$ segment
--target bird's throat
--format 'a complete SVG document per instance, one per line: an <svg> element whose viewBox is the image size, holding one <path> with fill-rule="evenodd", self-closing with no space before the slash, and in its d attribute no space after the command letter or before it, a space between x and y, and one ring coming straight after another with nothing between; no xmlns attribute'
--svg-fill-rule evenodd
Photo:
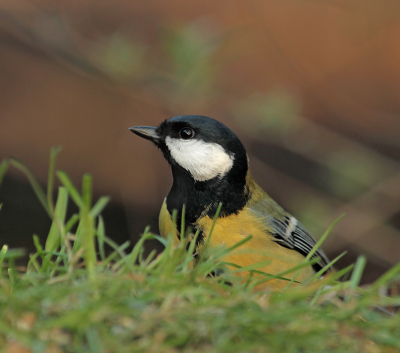
<svg viewBox="0 0 400 353"><path fill-rule="evenodd" d="M231 180L229 173L222 178L215 178L205 181L195 181L190 174L179 166L172 166L173 177L174 179L172 187L167 197L167 209L172 216L173 211L177 209L177 224L180 224L182 215L183 205L185 205L185 221L187 225L195 228L197 221L202 217L207 216L213 219L221 202L222 206L219 217L223 217L238 213L245 205L250 196L246 184L246 177L239 181L236 175L235 180Z"/></svg>

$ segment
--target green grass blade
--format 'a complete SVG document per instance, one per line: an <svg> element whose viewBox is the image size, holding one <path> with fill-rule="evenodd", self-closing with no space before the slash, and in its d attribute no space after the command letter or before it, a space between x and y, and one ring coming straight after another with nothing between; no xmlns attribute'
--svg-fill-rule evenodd
<svg viewBox="0 0 400 353"><path fill-rule="evenodd" d="M251 265L243 267L240 267L233 271L231 272L235 272L252 271L259 269L257 268L269 266L271 264L271 260L265 260L267 261L263 261L256 263L255 263Z"/></svg>
<svg viewBox="0 0 400 353"><path fill-rule="evenodd" d="M42 272L41 271L41 267L37 259L39 256L39 254L37 253L33 254L30 254L29 257L29 261L27 267L27 273L31 273L32 271L32 267L38 273Z"/></svg>
<svg viewBox="0 0 400 353"><path fill-rule="evenodd" d="M317 279L325 273L328 269L332 268L335 263L344 256L347 252L345 251L334 259L334 260L331 261L313 276L307 283L311 283L313 281Z"/></svg>
<svg viewBox="0 0 400 353"><path fill-rule="evenodd" d="M80 240L83 246L84 251L83 255L85 262L86 269L88 270L89 276L93 278L94 272L94 267L97 260L94 240L95 232L95 220L90 214L92 195L92 177L88 174L84 174L82 182L82 204L80 207L80 221L81 229Z"/></svg>
<svg viewBox="0 0 400 353"><path fill-rule="evenodd" d="M2 183L5 175L8 169L10 163L10 159L9 158L5 158L0 164L0 187Z"/></svg>
<svg viewBox="0 0 400 353"><path fill-rule="evenodd" d="M40 240L38 236L35 233L33 236L33 241L37 252L41 257L45 252L41 244L40 245Z"/></svg>
<svg viewBox="0 0 400 353"><path fill-rule="evenodd" d="M206 238L205 243L203 247L203 253L207 251L208 246L216 223L222 208L222 203L219 203L216 213L214 217L213 222L211 226L210 231L207 237ZM240 243L239 247L241 245Z"/></svg>
<svg viewBox="0 0 400 353"><path fill-rule="evenodd" d="M154 259L151 263L147 265L146 270L149 271L153 270L154 268L158 266L164 261L163 256L163 254L160 254L159 256Z"/></svg>
<svg viewBox="0 0 400 353"><path fill-rule="evenodd" d="M371 285L371 289L373 289L375 290L384 285L390 282L394 277L400 273L400 262L398 263L386 272L380 277Z"/></svg>
<svg viewBox="0 0 400 353"><path fill-rule="evenodd" d="M215 258L217 259L222 257L229 253L235 249L241 246L252 239L252 235L250 235L245 238L232 246L225 248L221 251L216 254Z"/></svg>
<svg viewBox="0 0 400 353"><path fill-rule="evenodd" d="M72 199L80 209L83 205L83 201L81 196L66 173L60 170L56 172L56 173L61 182L67 189Z"/></svg>
<svg viewBox="0 0 400 353"><path fill-rule="evenodd" d="M168 242L167 238L164 238L164 237L153 234L152 233L152 237L149 239L154 239L158 241L165 247L166 247Z"/></svg>
<svg viewBox="0 0 400 353"><path fill-rule="evenodd" d="M62 242L62 239L65 235L65 221L67 209L68 201L68 190L64 187L59 187L58 191L58 195L54 212L54 216L52 224L46 240L45 246L45 250L47 254L43 262L42 271L46 271L49 267L53 251L56 251Z"/></svg>
<svg viewBox="0 0 400 353"><path fill-rule="evenodd" d="M358 258L355 265L350 281L350 287L351 289L355 289L359 284L367 262L366 257L361 255Z"/></svg>
<svg viewBox="0 0 400 353"><path fill-rule="evenodd" d="M155 274L156 272L158 277L161 273L165 275L175 271L179 266L182 267L182 262L180 258L176 255L180 253L183 255L182 248L176 248L172 240L174 235L170 233L168 235L166 244L164 249L157 260L157 266L154 271ZM140 258L143 252L143 248L139 254L138 260L139 265L144 261Z"/></svg>
<svg viewBox="0 0 400 353"><path fill-rule="evenodd" d="M55 162L57 154L61 151L61 147L52 147L51 150L50 154L49 171L48 175L47 194L47 202L52 213L54 212L53 193L54 178L55 170Z"/></svg>
<svg viewBox="0 0 400 353"><path fill-rule="evenodd" d="M322 295L327 293L327 291L336 291L336 292L348 286L347 283L341 282L340 282L334 286L332 286L328 287L328 284L323 287L325 288L320 288L317 292L313 298L310 303L310 305L314 305L319 297ZM334 283L344 275L349 272L354 268L354 264L352 264L341 270L331 274L330 275L329 277L330 279L329 283ZM324 289L327 288L327 290Z"/></svg>
<svg viewBox="0 0 400 353"><path fill-rule="evenodd" d="M181 230L180 235L181 233L180 239L182 242L185 238L185 220L186 206L184 203L182 208L181 223Z"/></svg>
<svg viewBox="0 0 400 353"><path fill-rule="evenodd" d="M116 243L107 237L105 237L104 240L106 244L107 244L115 250L104 260L103 265L104 266L106 266L113 261L119 258L122 262L126 264L126 265L129 270L133 270L133 266L128 259L126 253L123 251L129 247L130 243L131 242L127 241L121 245L116 244Z"/></svg>
<svg viewBox="0 0 400 353"><path fill-rule="evenodd" d="M137 262L139 255L140 252L143 251L143 245L146 240L151 238L153 237L151 233L149 233L149 231L150 227L146 227L144 232L139 240L135 245L132 250L130 254L128 254L127 258L130 264L133 265Z"/></svg>
<svg viewBox="0 0 400 353"><path fill-rule="evenodd" d="M87 173L83 175L82 184L82 199L84 204L87 208L89 210L91 209L92 195L92 189L93 183L92 176Z"/></svg>
<svg viewBox="0 0 400 353"><path fill-rule="evenodd" d="M79 215L77 214L73 214L66 224L65 227L65 232L66 234L71 231L71 230L79 220Z"/></svg>
<svg viewBox="0 0 400 353"><path fill-rule="evenodd" d="M157 253L157 252L154 248L147 257L143 262L143 263L140 264L142 267L147 268L149 264L153 259Z"/></svg>
<svg viewBox="0 0 400 353"><path fill-rule="evenodd" d="M3 264L3 262L5 258L5 254L7 253L8 249L8 245L4 244L6 245L3 245L0 251L0 270ZM1 275L1 271L0 273Z"/></svg>
<svg viewBox="0 0 400 353"><path fill-rule="evenodd" d="M318 262L318 258L315 258L308 261L309 262L304 262L289 269L281 272L277 274L268 276L268 277L263 279L256 282L255 285L258 285L276 278L285 278L284 276L288 274L293 272L298 271L308 266L312 266L313 264ZM293 280L289 280L294 282L294 278Z"/></svg>
<svg viewBox="0 0 400 353"><path fill-rule="evenodd" d="M108 196L102 196L104 197L100 197L99 199L90 211L90 216L94 218L98 217L103 210L106 206L110 200L110 197Z"/></svg>
<svg viewBox="0 0 400 353"><path fill-rule="evenodd" d="M46 242L45 246L45 250L51 252L56 250L59 246L61 242L62 230L63 232L64 228L68 202L68 190L64 187L59 187L57 200L54 213L54 217Z"/></svg>
<svg viewBox="0 0 400 353"><path fill-rule="evenodd" d="M217 223L217 218L218 220L219 215L221 212L222 206L222 202L220 202L218 206L217 211L215 213L214 219L210 229L210 234L208 234L208 240L211 236L213 231L214 231L215 223Z"/></svg>
<svg viewBox="0 0 400 353"><path fill-rule="evenodd" d="M73 244L73 252L76 253L82 246L82 222L80 216L79 217L79 221L75 234L75 240Z"/></svg>
<svg viewBox="0 0 400 353"><path fill-rule="evenodd" d="M256 277L252 277L254 274L258 274L264 276L264 278L274 276L274 279L278 279L290 282L291 280L285 277L281 277L270 273L254 269L253 269L249 271L251 274L245 285L247 287L252 281ZM245 267L242 267L236 264L228 262L222 262L224 265L233 267L238 269L230 272L233 273L240 269L242 269ZM300 283L301 282L295 281L293 282L298 283ZM268 259L267 261L265 261L267 264Z"/></svg>
<svg viewBox="0 0 400 353"><path fill-rule="evenodd" d="M324 233L322 236L316 243L312 249L307 255L304 260L307 264L316 252L321 246L334 227L345 215L346 214L342 214L333 222L332 223ZM290 288L291 284L295 280L299 273L299 271L293 276L292 280L282 292L284 292L288 289Z"/></svg>
<svg viewBox="0 0 400 353"><path fill-rule="evenodd" d="M200 233L200 229L197 229L195 234L193 238L190 242L189 249L188 248L188 253L191 257L192 256L195 250L196 245L198 237L199 237Z"/></svg>
<svg viewBox="0 0 400 353"><path fill-rule="evenodd" d="M29 168L23 163L17 159L15 158L10 158L10 164L14 167L18 169L25 174L34 191L40 202L48 214L51 219L52 217L52 213L47 201L47 197L40 184Z"/></svg>
<svg viewBox="0 0 400 353"><path fill-rule="evenodd" d="M98 245L101 261L104 261L106 256L105 255L104 243L105 241L105 228L103 219L100 215L99 217L96 235L97 234Z"/></svg>
<svg viewBox="0 0 400 353"><path fill-rule="evenodd" d="M306 257L306 261L310 260L311 258L320 247L330 233L331 231L336 225L345 215L346 214L342 214L335 220L332 223L317 242L313 248L310 252Z"/></svg>
<svg viewBox="0 0 400 353"><path fill-rule="evenodd" d="M200 229L197 229L197 230L193 238L190 242L188 250L187 250L185 259L182 265L183 270L184 272L188 270L190 263L195 260L194 257L194 253L198 238L200 233Z"/></svg>
<svg viewBox="0 0 400 353"><path fill-rule="evenodd" d="M26 250L22 248L19 248L9 249L8 246L3 246L2 250L0 252L0 259L4 260L5 259L16 259L25 256L26 252Z"/></svg>
<svg viewBox="0 0 400 353"><path fill-rule="evenodd" d="M354 268L354 264L351 264L343 269L336 272L330 275L330 278L333 280L337 280L341 278L343 276L348 273Z"/></svg>

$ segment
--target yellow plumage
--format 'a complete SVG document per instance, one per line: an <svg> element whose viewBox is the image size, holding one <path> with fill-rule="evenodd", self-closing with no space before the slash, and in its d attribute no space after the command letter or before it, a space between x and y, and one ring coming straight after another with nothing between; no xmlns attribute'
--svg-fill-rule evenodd
<svg viewBox="0 0 400 353"><path fill-rule="evenodd" d="M274 240L271 234L271 230L266 227L264 222L266 215L256 216L251 207L263 200L271 200L267 194L255 182L248 173L247 183L252 195L247 205L237 214L231 215L227 217L221 217L217 219L210 239L204 239L204 243L208 242L210 250L221 247L231 247L250 235L253 237L250 240L221 259L226 262L235 264L242 267L253 265L255 263L269 260L272 262L268 266L257 268L257 270L270 274L277 274L294 267L304 261L304 256L297 251L282 246ZM160 233L163 237L167 237L169 233L175 234L174 240L178 242L178 233L166 205L165 199L161 209L159 220L159 225ZM278 279L274 279L258 286L256 290L268 289L277 290L282 290L288 285L288 281ZM207 237L210 233L214 219L206 216L197 219L196 228L201 230ZM310 266L304 268L297 273L296 277L296 281L303 282L311 278L314 274L313 270ZM235 273L246 280L250 274L246 271ZM284 276L286 278L290 279L295 275L296 271ZM199 245L197 251L201 254L203 245Z"/></svg>

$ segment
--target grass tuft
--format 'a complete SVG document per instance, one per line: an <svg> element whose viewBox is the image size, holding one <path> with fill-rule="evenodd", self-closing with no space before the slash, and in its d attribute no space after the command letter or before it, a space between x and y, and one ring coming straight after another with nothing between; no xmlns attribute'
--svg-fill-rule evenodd
<svg viewBox="0 0 400 353"><path fill-rule="evenodd" d="M55 170L55 157L58 150L52 149L47 195L26 166L11 157L0 164L0 183L9 166L16 167L24 172L52 220L46 242L42 246L37 237L33 236L36 252L31 255L26 269L15 267L15 259L24 255L23 250L4 247L0 250L0 346L4 351L51 352L243 352L398 352L400 348L400 317L375 310L376 306L389 308L400 305L400 297L387 297L381 293L400 279L400 264L396 265L367 289L358 286L367 261L364 256L359 258L348 281L338 282L339 278L350 271L352 266L321 278L317 275L310 281L279 293L252 291L257 284L276 278L284 278L288 271L273 276L257 269L266 266L268 262L252 265L245 268L223 263L220 259L229 252L243 245L250 237L229 248L210 252L193 266L195 255L194 241L199 234L182 236L179 242L173 241L172 235L165 239L146 230L131 251L127 252L130 243L119 245L108 238L101 213L110 198L102 197L93 204L92 195L93 180L89 174L83 175L81 192L72 182L65 172ZM146 240L158 239L166 247L161 254L152 253L146 258L143 250ZM246 283L241 283L233 272L249 271L253 274ZM70 200L78 206L79 212L68 219L66 209ZM56 176L61 184L56 199L51 198ZM310 257L305 262L291 269L293 273L317 260ZM184 228L184 213L181 218L181 235ZM105 245L111 246L112 252L106 252ZM237 267L232 271L227 270L227 265ZM212 278L209 273L220 273Z"/></svg>

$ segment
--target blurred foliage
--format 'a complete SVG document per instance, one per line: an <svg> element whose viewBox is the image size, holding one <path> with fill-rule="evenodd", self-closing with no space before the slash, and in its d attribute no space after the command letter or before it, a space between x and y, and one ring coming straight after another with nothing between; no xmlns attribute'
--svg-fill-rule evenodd
<svg viewBox="0 0 400 353"><path fill-rule="evenodd" d="M196 21L195 22L176 30L170 30L164 39L164 47L170 60L173 72L173 76L182 91L190 90L193 94L209 94L207 91L213 83L215 73L212 62L213 55L218 48L219 44L216 34L207 22Z"/></svg>
<svg viewBox="0 0 400 353"><path fill-rule="evenodd" d="M217 92L215 88L215 66L213 62L213 55L219 46L219 42L215 32L212 29L207 22L200 21L196 21L180 28L174 29L169 29L164 36L162 46L166 53L169 63L163 76L168 80L167 87L163 85L157 88L157 93L162 96L168 95L166 100L170 102L171 108L175 110L177 106L188 106L192 105L199 106L206 104L208 100L215 99Z"/></svg>
<svg viewBox="0 0 400 353"><path fill-rule="evenodd" d="M113 78L125 82L133 80L142 80L146 78L146 76L143 71L144 63L146 52L146 47L140 42L134 42L120 32L117 32L108 37L103 37L96 41L94 41L88 50L89 55L92 59L93 63L97 65L97 67Z"/></svg>
<svg viewBox="0 0 400 353"><path fill-rule="evenodd" d="M330 185L334 194L341 198L346 199L357 196L362 192L367 190L386 176L385 169L378 166L382 163L370 154L363 151L359 151L346 149L340 149L340 147L327 154L327 165L333 169L331 170L339 171L343 177L338 177L332 173L328 175Z"/></svg>
<svg viewBox="0 0 400 353"><path fill-rule="evenodd" d="M203 104L216 94L214 78L216 73L213 62L213 55L220 45L215 32L210 27L206 21L197 21L184 26L166 29L160 39L160 43L157 48L150 48L138 40L133 39L122 32L118 31L107 37L102 37L93 41L87 50L86 55L98 68L117 81L139 85L154 93L172 107L193 104Z"/></svg>
<svg viewBox="0 0 400 353"><path fill-rule="evenodd" d="M232 106L231 111L238 124L249 134L258 136L264 138L268 138L268 136L278 136L283 139L289 134L296 132L299 128L300 121L301 103L297 98L286 89L282 87L276 87L265 93L257 92L252 94L247 98L241 100Z"/></svg>
<svg viewBox="0 0 400 353"><path fill-rule="evenodd" d="M326 226L330 222L332 217L331 210L325 202L319 198L313 197L306 193L299 192L298 194L294 195L290 207L294 210L296 210L296 217L302 220L303 224L307 224L308 231L312 234L317 238L322 234Z"/></svg>

